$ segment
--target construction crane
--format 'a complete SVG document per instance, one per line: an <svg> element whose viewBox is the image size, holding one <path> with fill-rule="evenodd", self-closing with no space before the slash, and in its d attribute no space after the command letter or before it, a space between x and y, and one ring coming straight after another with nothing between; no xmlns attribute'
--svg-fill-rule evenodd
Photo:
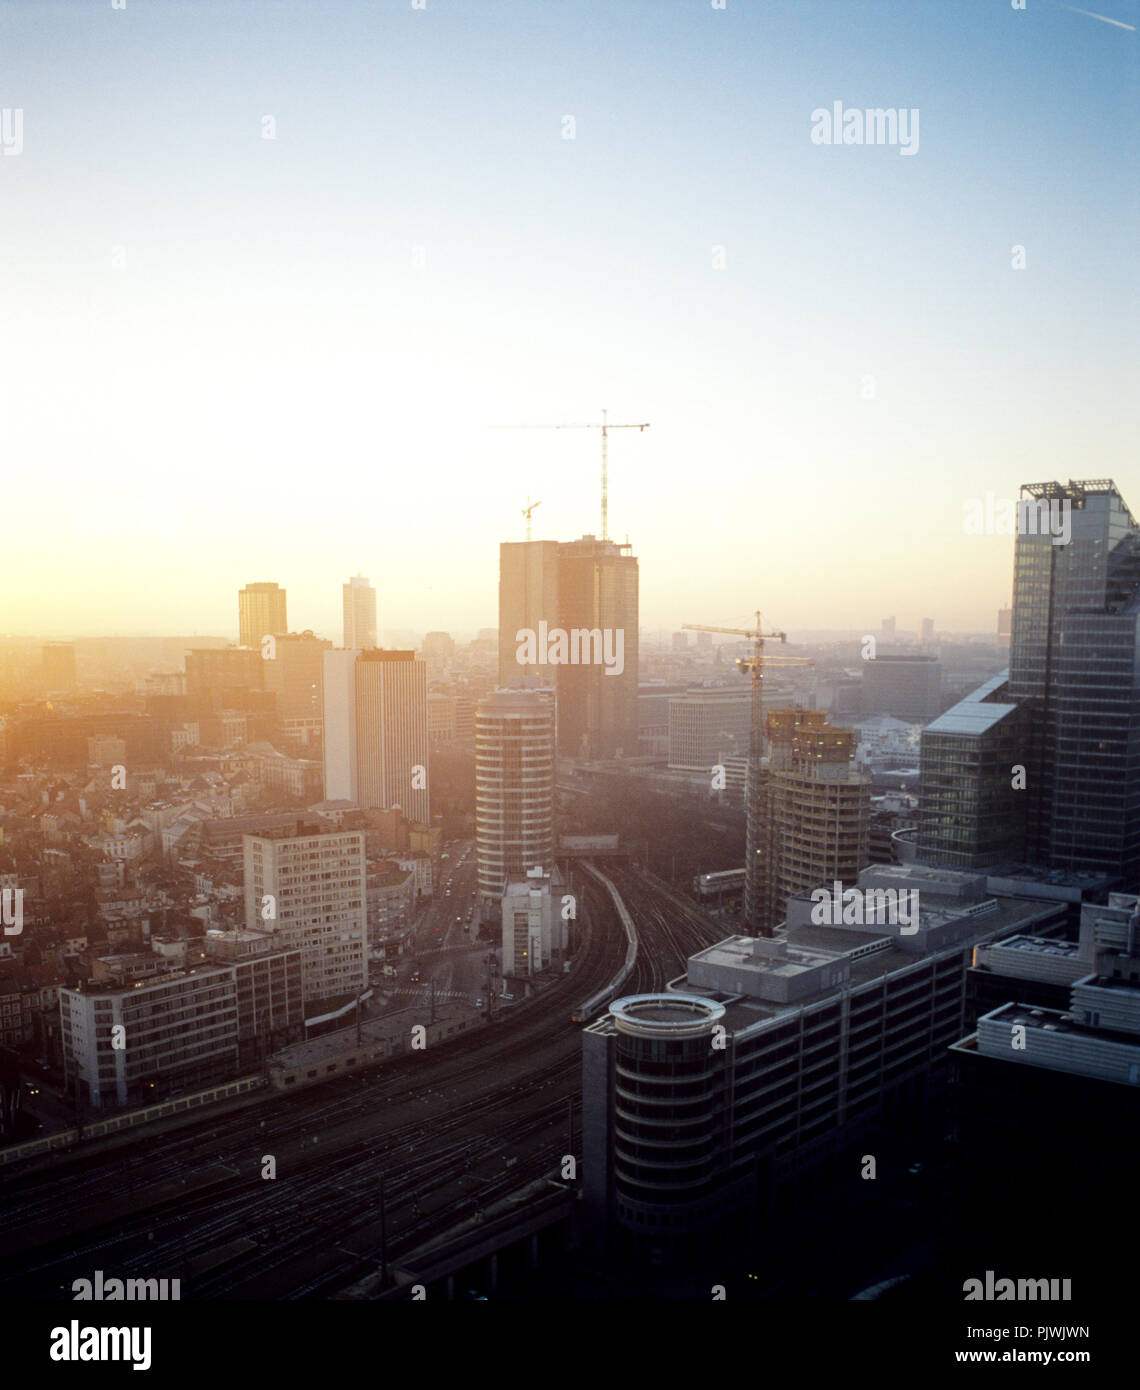
<svg viewBox="0 0 1140 1390"><path fill-rule="evenodd" d="M694 624L681 624L684 630L726 634L751 639L754 645L752 657L737 659L738 668L751 672L751 702L748 779L745 885L745 917L749 925L753 925L760 910L758 877L760 855L764 852L766 872L770 853L762 764L764 741L763 716L763 672L765 664L795 665L806 664L810 658L765 658L764 645L766 640L776 640L786 645L787 633L778 631L764 632L762 614L757 610L755 629L742 629ZM763 923L764 934L769 934L767 924Z"/></svg>
<svg viewBox="0 0 1140 1390"><path fill-rule="evenodd" d="M608 422L608 411L602 410L602 424L531 425L496 425L491 428L511 428L566 429L570 428L601 429L601 452L602 462L601 485L601 540L608 540L608 431L614 429L635 428L642 432L649 427L649 422L638 424L612 424Z"/></svg>
<svg viewBox="0 0 1140 1390"><path fill-rule="evenodd" d="M531 503L528 496L528 503L527 507L523 509L522 514L526 519L526 541L530 542L532 538L532 527L531 520L532 512L541 504L541 500Z"/></svg>

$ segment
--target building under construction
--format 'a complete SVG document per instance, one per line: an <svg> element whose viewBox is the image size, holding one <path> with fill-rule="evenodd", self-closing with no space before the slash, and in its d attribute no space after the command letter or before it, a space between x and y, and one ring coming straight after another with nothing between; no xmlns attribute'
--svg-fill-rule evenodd
<svg viewBox="0 0 1140 1390"><path fill-rule="evenodd" d="M853 731L830 727L824 711L793 708L768 711L765 721L767 755L748 794L751 893L746 896L746 914L752 933L767 936L783 918L788 896L840 880L850 885L869 862L870 812L870 775L852 766L857 742Z"/></svg>

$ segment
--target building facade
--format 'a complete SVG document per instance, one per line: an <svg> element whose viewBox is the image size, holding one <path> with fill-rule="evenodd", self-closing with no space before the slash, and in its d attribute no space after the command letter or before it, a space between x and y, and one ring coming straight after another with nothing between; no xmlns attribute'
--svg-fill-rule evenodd
<svg viewBox="0 0 1140 1390"><path fill-rule="evenodd" d="M499 636L499 680L503 688L540 681L556 690L558 750L566 756L608 757L638 753L639 586L638 565L629 545L585 536L574 542L535 541L500 545ZM518 634L596 633L589 643L591 659L580 659L584 643L569 648L570 659L541 660L550 654L543 650L538 661L519 662L529 655ZM601 658L604 646L611 656L608 663Z"/></svg>
<svg viewBox="0 0 1140 1390"><path fill-rule="evenodd" d="M549 868L553 863L555 750L553 697L549 691L496 691L479 703L476 716L476 839L479 891L484 901L499 901L511 880L524 880L528 870L538 866Z"/></svg>
<svg viewBox="0 0 1140 1390"><path fill-rule="evenodd" d="M378 645L377 607L376 592L367 578L358 575L342 586L343 626L343 648L350 650L362 650L374 648Z"/></svg>
<svg viewBox="0 0 1140 1390"><path fill-rule="evenodd" d="M266 833L243 836L245 912L247 930L275 933L285 948L300 948L301 953L304 1003L355 994L367 985L366 929L367 885L363 831L321 831L303 822Z"/></svg>
<svg viewBox="0 0 1140 1390"><path fill-rule="evenodd" d="M324 654L324 745L325 799L348 800L367 810L388 810L399 807L409 821L430 825L430 803L427 775L429 744L425 665L412 651L391 651L379 649L360 652L335 650Z"/></svg>
<svg viewBox="0 0 1140 1390"><path fill-rule="evenodd" d="M239 646L260 649L263 636L288 633L286 601L286 591L274 583L260 582L246 585L238 594L239 612Z"/></svg>

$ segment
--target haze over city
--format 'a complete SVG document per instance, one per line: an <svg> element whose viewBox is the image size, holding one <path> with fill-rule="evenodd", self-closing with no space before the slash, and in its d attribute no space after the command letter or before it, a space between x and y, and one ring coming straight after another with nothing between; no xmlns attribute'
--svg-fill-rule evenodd
<svg viewBox="0 0 1140 1390"><path fill-rule="evenodd" d="M24 109L24 157L3 160L5 342L0 348L0 447L8 464L0 629L64 636L102 632L231 631L231 592L255 573L287 582L300 626L336 631L335 575L361 570L380 587L385 625L472 631L493 621L497 541L523 538L522 506L537 498L536 537L598 531L597 432L489 430L498 424L649 421L651 429L611 437L611 533L632 538L643 565L642 624L738 620L760 601L787 628L858 628L891 611L910 629L929 613L943 630L987 631L1009 594L1010 538L962 534L967 499L1013 495L1026 478L1099 475L1136 483L1129 385L1134 365L1136 207L1133 33L1056 6L857 4L550 3L539 6L318 4L208 6L8 7L1 19L5 104ZM812 144L812 111L835 103L921 110L919 152Z"/></svg>
<svg viewBox="0 0 1140 1390"><path fill-rule="evenodd" d="M1140 516L1137 0L542 0L45 0L0 6L0 1019L0 1294L17 1363L110 1362L196 1382L239 1355L259 1376L323 1385L398 1340L443 1375L487 1357L532 1369L568 1341L578 1377L694 1341L665 1304L769 1304L739 1324L793 1380L980 1364L1132 1364L1127 1218L1140 1139ZM535 1304L538 1316L487 1312L478 1343L447 1310L464 1303Z"/></svg>

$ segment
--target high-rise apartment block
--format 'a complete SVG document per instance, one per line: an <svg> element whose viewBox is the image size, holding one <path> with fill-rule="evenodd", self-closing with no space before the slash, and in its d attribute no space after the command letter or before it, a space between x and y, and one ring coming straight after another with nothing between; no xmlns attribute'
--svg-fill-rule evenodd
<svg viewBox="0 0 1140 1390"><path fill-rule="evenodd" d="M538 681L555 689L558 750L568 756L607 757L638 752L637 701L639 652L638 563L629 546L590 536L571 542L535 541L500 545L499 680L504 689Z"/></svg>
<svg viewBox="0 0 1140 1390"><path fill-rule="evenodd" d="M285 948L301 948L305 1004L355 994L366 986L367 883L363 831L325 831L301 822L259 835L243 835L245 911L247 929L278 933Z"/></svg>
<svg viewBox="0 0 1140 1390"><path fill-rule="evenodd" d="M376 592L367 578L358 575L342 586L343 602L343 648L351 650L370 649L376 647L378 640Z"/></svg>
<svg viewBox="0 0 1140 1390"><path fill-rule="evenodd" d="M829 726L825 712L795 708L770 711L766 719L767 766L762 768L754 799L749 788L750 815L756 816L755 863L746 866L746 918L754 930L768 935L777 924L785 901L794 893L834 880L850 883L869 862L870 812L870 776L854 764L856 737L852 731Z"/></svg>
<svg viewBox="0 0 1140 1390"><path fill-rule="evenodd" d="M361 652L334 650L324 655L324 756L326 800L351 800L364 810L400 808L408 821L430 825L430 806L427 775L429 745L425 664L411 651L371 650Z"/></svg>
<svg viewBox="0 0 1140 1390"><path fill-rule="evenodd" d="M479 891L485 901L498 901L511 881L525 880L527 871L537 867L552 868L554 851L554 779L555 769L554 700L550 691L496 691L480 702L476 712L476 838Z"/></svg>
<svg viewBox="0 0 1140 1390"><path fill-rule="evenodd" d="M239 645L243 647L260 648L263 637L287 632L286 591L275 583L261 582L249 584L239 592Z"/></svg>

